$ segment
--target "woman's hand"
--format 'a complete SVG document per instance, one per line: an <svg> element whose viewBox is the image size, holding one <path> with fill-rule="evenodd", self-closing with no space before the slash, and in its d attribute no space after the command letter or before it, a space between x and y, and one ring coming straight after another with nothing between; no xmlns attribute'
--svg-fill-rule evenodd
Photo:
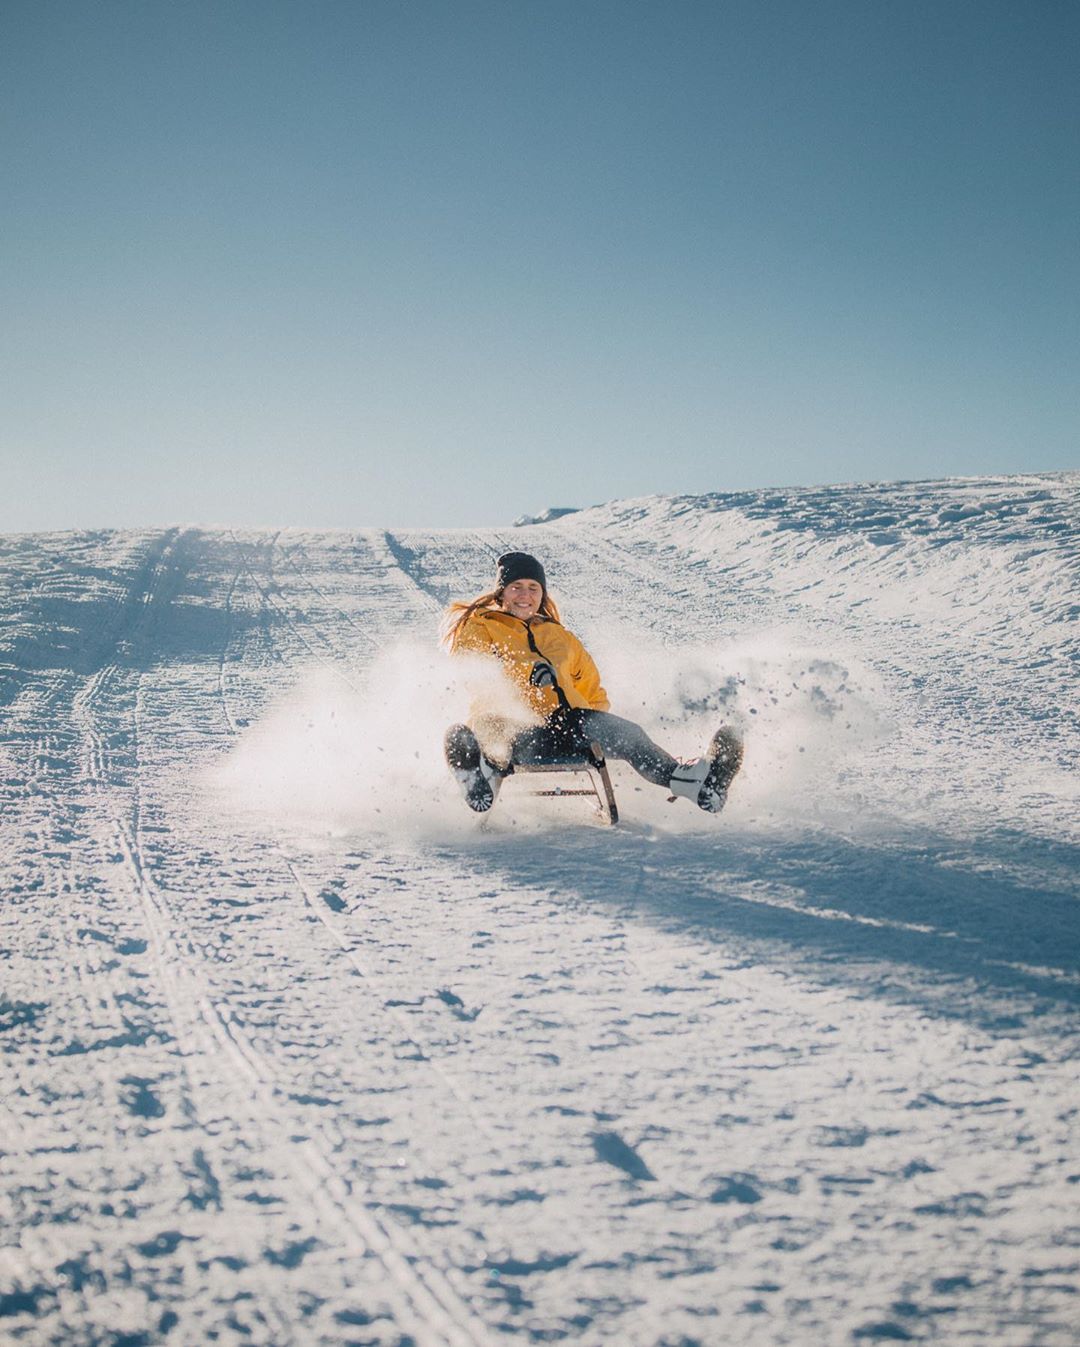
<svg viewBox="0 0 1080 1347"><path fill-rule="evenodd" d="M557 688L557 680L554 670L551 665L545 662L537 662L532 669L529 679L531 685L538 688Z"/></svg>

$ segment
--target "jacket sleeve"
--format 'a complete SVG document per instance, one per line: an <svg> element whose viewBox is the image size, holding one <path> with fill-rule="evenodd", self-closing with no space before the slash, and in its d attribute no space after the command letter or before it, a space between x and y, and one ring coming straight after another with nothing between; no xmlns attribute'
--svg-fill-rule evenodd
<svg viewBox="0 0 1080 1347"><path fill-rule="evenodd" d="M576 690L587 702L591 709L605 711L610 710L610 703L605 690L602 685L599 672L595 663L583 645L575 637L576 653L575 667L572 672L572 678Z"/></svg>
<svg viewBox="0 0 1080 1347"><path fill-rule="evenodd" d="M454 655L466 652L475 652L489 655L494 653L491 638L484 625L471 616L458 634L453 650Z"/></svg>

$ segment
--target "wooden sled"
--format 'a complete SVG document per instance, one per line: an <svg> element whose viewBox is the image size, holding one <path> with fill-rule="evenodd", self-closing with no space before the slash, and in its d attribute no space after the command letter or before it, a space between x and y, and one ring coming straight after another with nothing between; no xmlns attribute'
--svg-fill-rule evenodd
<svg viewBox="0 0 1080 1347"><path fill-rule="evenodd" d="M514 764L510 776L538 773L571 773L588 776L589 788L556 786L552 788L532 790L531 794L538 797L592 797L595 801L598 814L610 826L618 823L618 810L607 764L599 744L592 742L585 758L569 758L564 761L536 764Z"/></svg>

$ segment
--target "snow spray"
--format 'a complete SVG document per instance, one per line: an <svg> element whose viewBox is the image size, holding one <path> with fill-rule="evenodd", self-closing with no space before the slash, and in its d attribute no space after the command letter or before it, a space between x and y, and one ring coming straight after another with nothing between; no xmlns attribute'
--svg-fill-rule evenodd
<svg viewBox="0 0 1080 1347"><path fill-rule="evenodd" d="M442 759L445 728L467 718L476 700L511 716L521 711L515 693L493 660L467 655L451 658L428 645L403 642L380 653L357 688L324 667L311 670L242 737L212 782L222 808L251 818L256 827L327 836L389 835L405 841L452 841L476 829L480 820L468 811ZM671 648L635 632L589 633L615 712L639 722L657 742L677 757L694 758L720 723L732 724L747 740L746 760L724 817L746 824L757 818L792 820L828 806L828 784L841 764L884 733L883 694L871 675L848 659L792 649L781 632L736 642ZM624 820L671 833L715 831L719 822L681 801L671 804L663 790L643 781L626 764L612 763ZM570 822L590 823L589 806L582 800L540 801L529 794L523 778L506 784L484 827L497 834L505 828L542 829Z"/></svg>

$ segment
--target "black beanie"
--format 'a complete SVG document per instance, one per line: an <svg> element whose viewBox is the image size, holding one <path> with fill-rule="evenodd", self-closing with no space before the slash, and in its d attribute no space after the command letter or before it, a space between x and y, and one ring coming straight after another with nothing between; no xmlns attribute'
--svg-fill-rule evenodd
<svg viewBox="0 0 1080 1347"><path fill-rule="evenodd" d="M546 593L546 578L543 566L535 557L522 552L511 552L500 557L497 562L496 592L500 592L509 584L515 581L525 579L533 580L539 583Z"/></svg>

